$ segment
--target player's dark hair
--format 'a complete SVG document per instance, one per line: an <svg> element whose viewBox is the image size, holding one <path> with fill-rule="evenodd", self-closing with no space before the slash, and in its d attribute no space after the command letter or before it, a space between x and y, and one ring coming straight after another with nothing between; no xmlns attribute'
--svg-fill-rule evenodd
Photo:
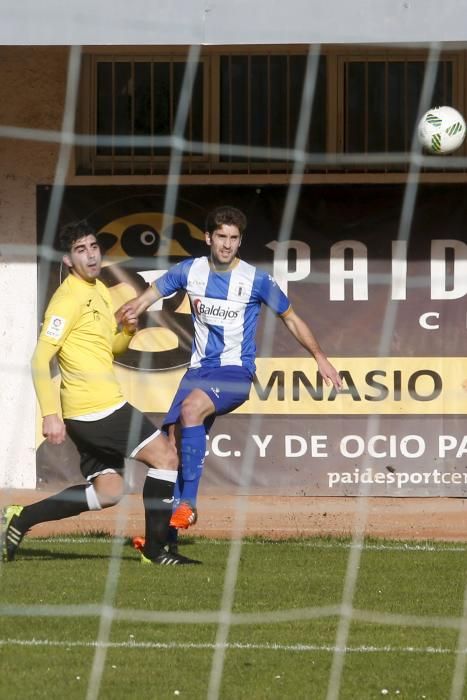
<svg viewBox="0 0 467 700"><path fill-rule="evenodd" d="M73 244L80 239L88 235L93 235L97 238L97 233L93 226L86 220L82 219L71 222L61 228L59 234L59 242L60 250L67 253L71 251Z"/></svg>
<svg viewBox="0 0 467 700"><path fill-rule="evenodd" d="M211 234L225 224L228 225L233 225L237 227L241 236L244 232L247 225L247 219L244 213L240 210L232 206L220 206L211 211L208 215L206 220L205 231Z"/></svg>

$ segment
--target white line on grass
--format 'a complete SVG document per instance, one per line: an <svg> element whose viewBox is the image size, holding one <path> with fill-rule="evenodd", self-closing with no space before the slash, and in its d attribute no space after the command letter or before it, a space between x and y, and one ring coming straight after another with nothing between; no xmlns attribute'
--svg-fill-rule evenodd
<svg viewBox="0 0 467 700"><path fill-rule="evenodd" d="M244 540L241 546L277 546L285 544L289 547L299 547L317 549L349 549L354 548L371 551L407 551L412 552L416 551L437 552L441 551L450 552L467 552L467 546L461 545L448 545L444 546L443 542L427 543L373 543L356 544L351 542L329 542L291 541L283 540L262 540L254 541ZM36 543L57 544L83 544L99 542L106 543L112 542L114 538L110 537L101 537L97 538L87 537L78 538L70 537L53 537L49 538L29 538L27 542L31 542L35 539ZM221 546L230 546L230 540L204 538L195 540L197 544L203 544Z"/></svg>
<svg viewBox="0 0 467 700"><path fill-rule="evenodd" d="M351 646L341 650L332 645L321 645L303 644L285 645L277 643L253 644L228 642L222 645L210 643L146 642L139 642L132 640L122 642L74 641L39 639L0 639L0 646L51 647L69 647L90 648L102 647L108 649L156 649L165 650L188 649L206 649L213 650L220 647L225 650L253 650L276 651L309 652L320 652L333 653L337 651L348 653L369 653L440 654L467 654L467 648L456 649L441 647L415 647L411 646L397 647L388 645L380 646L367 645Z"/></svg>

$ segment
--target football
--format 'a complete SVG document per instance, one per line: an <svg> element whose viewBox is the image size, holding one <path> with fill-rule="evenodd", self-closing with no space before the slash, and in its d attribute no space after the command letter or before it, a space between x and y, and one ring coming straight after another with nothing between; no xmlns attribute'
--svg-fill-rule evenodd
<svg viewBox="0 0 467 700"><path fill-rule="evenodd" d="M458 149L462 144L464 140L466 131L466 124L462 115L455 109L449 106L433 107L425 113L421 119L418 126L418 135L420 143L427 152L434 154L445 154L450 153Z"/></svg>

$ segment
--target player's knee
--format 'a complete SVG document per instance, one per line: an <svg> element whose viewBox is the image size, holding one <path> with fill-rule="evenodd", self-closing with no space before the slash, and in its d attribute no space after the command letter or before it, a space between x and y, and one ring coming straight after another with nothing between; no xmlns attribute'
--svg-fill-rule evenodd
<svg viewBox="0 0 467 700"><path fill-rule="evenodd" d="M189 395L181 404L180 413L180 418L182 425L189 425L198 424L200 420L200 416L199 405L197 401Z"/></svg>
<svg viewBox="0 0 467 700"><path fill-rule="evenodd" d="M102 508L110 507L118 504L122 497L122 493L118 494L114 493L99 494L99 499Z"/></svg>
<svg viewBox="0 0 467 700"><path fill-rule="evenodd" d="M124 490L123 478L113 475L106 479L104 474L103 476L97 478L94 482L94 489L97 497L100 504L101 508L106 508L117 504L122 498Z"/></svg>
<svg viewBox="0 0 467 700"><path fill-rule="evenodd" d="M170 442L166 436L161 434L157 440L157 444L145 446L143 453L137 455L137 459L140 459L146 463L150 468L160 469L177 470L179 462L176 445Z"/></svg>

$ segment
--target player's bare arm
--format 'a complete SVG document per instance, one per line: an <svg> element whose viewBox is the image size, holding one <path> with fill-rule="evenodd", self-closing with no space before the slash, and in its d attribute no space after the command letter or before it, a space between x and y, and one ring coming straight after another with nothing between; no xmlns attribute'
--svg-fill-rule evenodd
<svg viewBox="0 0 467 700"><path fill-rule="evenodd" d="M162 297L159 291L155 285L149 285L147 289L140 295L128 301L119 308L116 313L117 322L128 326L151 305Z"/></svg>
<svg viewBox="0 0 467 700"><path fill-rule="evenodd" d="M51 359L58 353L58 347L52 345L43 341L39 340L33 355L31 365L34 385L43 418L42 421L42 435L52 444L60 444L64 442L66 435L66 429L63 421L57 411L57 404L56 393L51 375L50 366Z"/></svg>
<svg viewBox="0 0 467 700"><path fill-rule="evenodd" d="M332 385L338 390L342 388L342 381L337 371L327 358L313 334L309 326L290 308L287 313L280 317L288 329L296 339L315 359L317 363L319 372L328 386Z"/></svg>

